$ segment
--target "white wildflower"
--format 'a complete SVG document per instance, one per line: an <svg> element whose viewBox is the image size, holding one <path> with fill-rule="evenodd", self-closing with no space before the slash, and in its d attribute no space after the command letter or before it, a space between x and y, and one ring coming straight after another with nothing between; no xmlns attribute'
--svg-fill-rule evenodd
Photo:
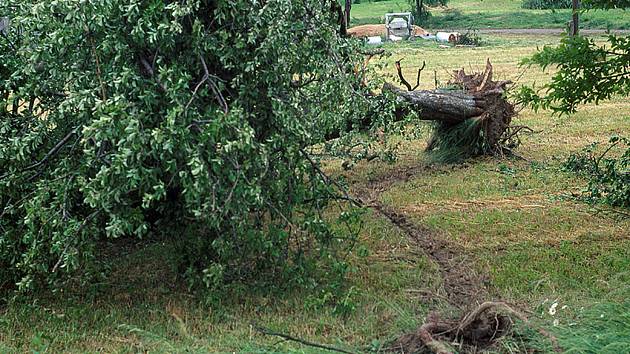
<svg viewBox="0 0 630 354"><path fill-rule="evenodd" d="M556 327L559 325L559 319L555 319L553 322L553 326Z"/></svg>
<svg viewBox="0 0 630 354"><path fill-rule="evenodd" d="M556 314L557 310L558 302L554 302L550 307L548 311L549 314L553 316Z"/></svg>

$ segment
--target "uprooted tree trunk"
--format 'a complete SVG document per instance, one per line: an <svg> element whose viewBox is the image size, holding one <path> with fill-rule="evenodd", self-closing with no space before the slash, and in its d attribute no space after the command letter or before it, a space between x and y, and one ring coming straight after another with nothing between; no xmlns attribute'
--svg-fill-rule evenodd
<svg viewBox="0 0 630 354"><path fill-rule="evenodd" d="M409 104L408 109L417 111L420 119L433 121L437 122L435 130L426 150L439 152L446 156L456 157L489 154L502 154L509 150L505 143L513 136L510 126L512 119L516 114L514 106L505 97L506 87L511 81L493 81L493 67L488 59L484 73L466 74L463 69L455 71L453 78L448 84L451 89L422 90L416 91L406 81L402 75L399 61L397 65L400 81L407 86L408 92L386 83L382 90L393 92L403 101Z"/></svg>

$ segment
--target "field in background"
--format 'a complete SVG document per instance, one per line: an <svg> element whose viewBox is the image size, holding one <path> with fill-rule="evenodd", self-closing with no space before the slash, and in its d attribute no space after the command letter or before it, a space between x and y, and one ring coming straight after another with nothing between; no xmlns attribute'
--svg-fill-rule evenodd
<svg viewBox="0 0 630 354"><path fill-rule="evenodd" d="M554 331L553 323L581 322L573 318L582 308L604 301L623 301L629 295L630 267L630 220L620 221L566 197L579 192L586 182L559 169L567 155L594 141L605 141L610 134L630 132L630 104L621 98L596 106L586 105L573 117L553 117L547 112L523 111L514 123L528 125L536 132L524 137L523 145L516 152L528 160L479 159L460 165L432 165L422 153L426 139L402 141L399 160L394 164L380 162L362 163L350 171L342 171L340 161L329 161L329 171L346 175L352 187L403 169L417 169L417 175L395 184L381 194L381 202L405 214L418 225L424 225L464 247L472 267L490 275L488 286L493 293L532 311L533 321ZM15 301L0 311L0 352L46 351L111 352L170 352L263 351L317 353L315 349L258 334L253 327L259 325L309 340L341 347L350 346L364 350L377 349L387 341L416 328L430 309L447 309L444 300L426 294L439 293L440 281L436 268L403 233L379 215L369 211L360 242L355 251L348 294L333 307L328 302L333 291L324 287L300 292L243 295L237 291L223 303L204 304L204 300L191 296L176 278L168 244L133 247L111 259L112 276L92 289L58 296L61 300ZM519 68L518 63L542 45L557 43L559 36L486 36L486 46L478 48L441 48L436 43L420 41L384 46L392 55L385 60L389 65L382 74L394 74L393 62L401 58L405 75L411 79L423 61L427 63L421 78L424 89L448 81L451 69L481 69L490 57L498 77L522 83L544 83L550 76L535 69ZM498 350L515 350L519 344L506 340ZM556 315L549 314L549 306L556 300L559 304Z"/></svg>
<svg viewBox="0 0 630 354"><path fill-rule="evenodd" d="M571 10L567 9L555 10L530 10L521 8L521 0L481 0L450 0L447 7L438 7L430 9L432 16L422 27L431 30L465 29L472 28L480 29L489 28L497 29L502 28L557 28L564 29L571 18ZM376 2L363 1L362 3L353 5L351 14L352 20L352 25L371 23L383 23L384 13L393 12L409 11L410 8L406 0L389 0ZM590 11L581 16L580 27L590 29L630 29L630 14L626 11L620 10Z"/></svg>
<svg viewBox="0 0 630 354"><path fill-rule="evenodd" d="M522 111L513 124L530 126L536 132L525 136L518 151L526 160L497 161L493 159L483 160L463 166L439 168L395 186L382 195L382 201L406 213L419 223L432 227L475 254L493 275L495 285L502 294L512 294L514 301L559 297L576 300L613 298L621 300L618 290L628 290L619 287L630 275L626 273L618 282L607 283L600 279L611 279L624 269L630 269L630 220L621 221L598 214L586 205L571 201L569 196L579 194L586 183L572 174L563 172L560 167L569 154L594 141L604 142L613 134L625 135L630 129L630 105L625 97L597 105L585 105L574 116L552 116L550 112ZM558 41L558 36L503 36L486 39L487 46L476 48L441 48L435 43L419 41L398 48L388 60L390 75L394 71L393 62L402 58L403 74L412 79L423 61L427 62L422 78L424 89L434 88L436 76L439 85L448 81L453 68L482 71L486 59L490 58L498 79L514 81L517 85L545 84L550 75L537 68L518 67L519 60L534 53L538 47ZM424 141L410 141L401 148L400 164L412 165L420 163L418 151L423 149Z"/></svg>

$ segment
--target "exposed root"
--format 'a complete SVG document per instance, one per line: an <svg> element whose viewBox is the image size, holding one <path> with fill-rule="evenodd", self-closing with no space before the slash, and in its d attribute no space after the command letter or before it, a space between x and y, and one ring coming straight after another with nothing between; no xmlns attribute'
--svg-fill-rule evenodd
<svg viewBox="0 0 630 354"><path fill-rule="evenodd" d="M269 329L263 327L253 326L257 332L265 335L276 336L284 339L284 340L296 342L304 345L312 347L326 350L330 351L343 353L348 354L354 354L354 352L343 349L330 346L308 341L288 334L273 331Z"/></svg>
<svg viewBox="0 0 630 354"><path fill-rule="evenodd" d="M390 349L398 352L415 353L428 350L433 353L440 354L454 353L454 351L447 343L455 345L462 351L472 351L492 345L495 341L509 333L513 323L511 316L524 321L528 320L524 316L503 302L485 302L458 320L441 319L437 314L433 313L428 316L426 322L414 333L408 334L398 339Z"/></svg>
<svg viewBox="0 0 630 354"><path fill-rule="evenodd" d="M516 116L516 111L514 105L506 100L505 93L511 81L493 81L493 68L488 58L485 70L480 73L466 74L464 69L455 71L452 79L448 84L452 87L459 87L464 92L474 96L477 101L482 103L484 110L481 115L458 123L438 122L426 150L432 152L438 159L447 162L458 161L468 156L491 155L505 156L506 148L510 149L520 145L519 133L528 129L524 127L511 127L512 118Z"/></svg>
<svg viewBox="0 0 630 354"><path fill-rule="evenodd" d="M395 352L408 353L419 353L428 351L437 354L451 354L455 352L450 345L459 347L459 352L473 352L493 345L496 341L510 333L513 323L513 319L517 319L530 326L531 325L527 317L503 302L485 302L458 320L443 320L435 313L428 314L426 321L416 332L404 335L394 342L388 349ZM550 340L556 353L563 350L559 347L555 337L543 329L538 329L539 333Z"/></svg>

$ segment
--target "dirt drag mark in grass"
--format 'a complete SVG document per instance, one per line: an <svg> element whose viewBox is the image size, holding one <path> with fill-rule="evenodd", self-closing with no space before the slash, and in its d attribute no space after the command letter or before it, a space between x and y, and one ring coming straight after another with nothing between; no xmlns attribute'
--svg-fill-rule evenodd
<svg viewBox="0 0 630 354"><path fill-rule="evenodd" d="M435 312L429 314L424 324L411 333L403 335L390 344L389 350L402 353L419 352L452 353L451 348L444 343L458 343L460 353L476 353L482 348L493 346L496 340L510 333L514 317L526 323L530 323L527 318L504 302L487 301L490 295L486 285L490 279L485 272L478 273L475 269L474 261L462 247L447 240L438 233L426 227L412 222L403 211L388 206L380 201L380 195L397 183L406 182L420 173L429 170L430 166L420 165L409 167L378 176L365 183L358 183L354 185L353 191L363 203L377 211L405 233L439 268L443 289L446 294L444 298L449 304L462 310L463 316L458 319L445 319ZM543 329L538 329L539 333L549 339L555 352L560 352L556 338ZM438 294L428 294L428 296L443 297Z"/></svg>
<svg viewBox="0 0 630 354"><path fill-rule="evenodd" d="M452 353L444 343L459 342L461 352L476 352L481 348L493 345L494 341L510 332L512 320L509 316L499 313L500 308L512 315L527 321L524 317L503 302L484 302L490 295L485 285L488 279L486 274L476 272L473 262L462 248L445 239L435 232L423 226L413 223L404 213L381 202L379 196L396 183L407 181L429 167L426 166L415 166L380 176L364 184L355 186L353 191L366 205L371 207L382 215L404 232L415 245L422 251L438 266L446 301L451 305L465 311L460 319L443 319L436 313L430 313L424 324L413 332L400 337L387 349L398 352L419 352L427 349L436 353ZM428 294L427 296L442 297L438 294Z"/></svg>
<svg viewBox="0 0 630 354"><path fill-rule="evenodd" d="M479 302L489 295L484 285L488 277L475 271L471 260L455 245L445 240L434 232L422 226L418 226L409 220L406 215L377 202L371 206L406 233L410 239L438 265L443 283L444 290L450 304L460 308L466 307Z"/></svg>
<svg viewBox="0 0 630 354"><path fill-rule="evenodd" d="M478 274L474 269L472 261L461 247L441 237L438 233L411 221L404 212L386 205L379 200L380 195L396 183L408 181L419 173L430 168L425 165L410 167L378 177L362 185L355 186L354 191L363 202L378 212L399 228L439 267L443 288L450 305L460 308L464 308L478 303L488 297L488 292L485 285L487 278L486 274Z"/></svg>

